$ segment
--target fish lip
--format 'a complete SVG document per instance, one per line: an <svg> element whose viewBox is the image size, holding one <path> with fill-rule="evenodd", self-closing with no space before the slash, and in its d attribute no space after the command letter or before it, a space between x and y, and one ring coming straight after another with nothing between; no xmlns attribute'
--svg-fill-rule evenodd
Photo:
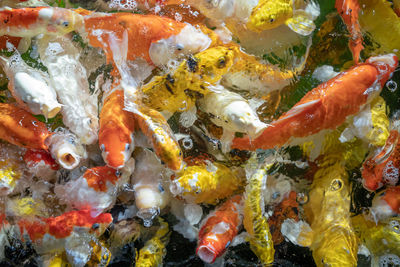
<svg viewBox="0 0 400 267"><path fill-rule="evenodd" d="M197 247L196 253L201 260L207 263L213 263L217 257L217 255L215 251L212 247L205 245L201 245ZM203 254L203 253L207 253L208 254Z"/></svg>

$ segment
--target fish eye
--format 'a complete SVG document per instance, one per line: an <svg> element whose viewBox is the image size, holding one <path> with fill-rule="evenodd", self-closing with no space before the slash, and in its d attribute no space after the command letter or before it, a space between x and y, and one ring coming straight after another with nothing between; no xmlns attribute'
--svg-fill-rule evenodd
<svg viewBox="0 0 400 267"><path fill-rule="evenodd" d="M116 170L115 174L118 178L119 177L123 174L118 170Z"/></svg>
<svg viewBox="0 0 400 267"><path fill-rule="evenodd" d="M179 156L182 156L182 151L179 151Z"/></svg>
<svg viewBox="0 0 400 267"><path fill-rule="evenodd" d="M272 17L270 20L270 23L273 23L275 21Z"/></svg>
<svg viewBox="0 0 400 267"><path fill-rule="evenodd" d="M67 27L69 26L69 22L68 21L64 21L62 24L62 26Z"/></svg>
<svg viewBox="0 0 400 267"><path fill-rule="evenodd" d="M126 143L128 144L125 144L125 151L129 151L130 147L130 144Z"/></svg>
<svg viewBox="0 0 400 267"><path fill-rule="evenodd" d="M225 57L222 57L218 59L217 66L219 68L224 68L226 65L226 61Z"/></svg>
<svg viewBox="0 0 400 267"><path fill-rule="evenodd" d="M182 51L184 49L184 45L182 44L178 44L177 43L176 48L178 51Z"/></svg>
<svg viewBox="0 0 400 267"><path fill-rule="evenodd" d="M105 149L105 145L103 144L102 143L100 147L101 151L103 151L104 153Z"/></svg>
<svg viewBox="0 0 400 267"><path fill-rule="evenodd" d="M95 223L92 225L92 229L95 230L99 228L101 226L97 223Z"/></svg>

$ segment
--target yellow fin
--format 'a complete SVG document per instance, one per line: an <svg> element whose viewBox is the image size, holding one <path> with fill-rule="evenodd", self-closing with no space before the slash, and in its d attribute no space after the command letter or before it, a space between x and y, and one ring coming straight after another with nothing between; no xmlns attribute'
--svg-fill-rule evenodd
<svg viewBox="0 0 400 267"><path fill-rule="evenodd" d="M310 14L303 10L297 10L293 12L293 17L292 17L285 21L285 24L291 29L295 32L301 35L306 36L311 34L316 27L314 23Z"/></svg>

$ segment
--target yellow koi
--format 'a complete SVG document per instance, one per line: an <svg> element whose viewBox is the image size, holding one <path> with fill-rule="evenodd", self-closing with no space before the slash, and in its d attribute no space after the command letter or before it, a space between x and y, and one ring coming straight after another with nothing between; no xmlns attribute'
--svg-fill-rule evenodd
<svg viewBox="0 0 400 267"><path fill-rule="evenodd" d="M153 237L145 243L144 247L139 251L136 257L135 267L161 266L163 259L166 254L166 245L168 244L171 233L167 222L166 222L158 216L158 219L160 226Z"/></svg>
<svg viewBox="0 0 400 267"><path fill-rule="evenodd" d="M188 166L180 172L179 176L171 182L170 189L174 195L178 195L190 202L210 204L217 204L218 200L226 198L239 191L244 184L244 177L237 171L227 167L222 164L214 162L214 163L209 162L208 164L204 163L205 164L200 163L193 166Z"/></svg>
<svg viewBox="0 0 400 267"><path fill-rule="evenodd" d="M266 185L267 176L266 172L273 164L269 164L257 170L249 179L245 191L244 214L243 224L247 232L250 236L249 241L251 249L259 259L263 266L269 266L274 260L274 254L275 252L271 233L269 227L267 218L264 215L264 201L262 192Z"/></svg>

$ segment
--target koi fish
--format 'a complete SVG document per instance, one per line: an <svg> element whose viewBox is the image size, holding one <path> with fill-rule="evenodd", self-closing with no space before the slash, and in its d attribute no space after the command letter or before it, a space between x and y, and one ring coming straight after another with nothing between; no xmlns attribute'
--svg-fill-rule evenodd
<svg viewBox="0 0 400 267"><path fill-rule="evenodd" d="M9 80L8 88L19 105L28 111L36 115L41 114L45 116L45 118L53 118L61 109L61 105L57 100L56 92L49 86L49 78L47 74L43 72L28 66L21 57L17 51L14 55L9 58L0 57L0 61L6 74L10 81Z"/></svg>
<svg viewBox="0 0 400 267"><path fill-rule="evenodd" d="M133 114L124 110L124 92L119 87L115 87L114 91L104 99L103 107L100 112L100 120L99 143L104 161L111 167L116 168L122 168L130 157L134 148L134 144L133 133L135 129L135 119Z"/></svg>
<svg viewBox="0 0 400 267"><path fill-rule="evenodd" d="M267 180L266 170L272 166L272 164L268 164L263 168L257 169L251 174L247 173L248 179L244 195L244 211L243 224L245 229L249 235L249 241L251 249L261 262L262 265L270 265L274 260L274 248L272 238L267 219L264 215L265 208L264 207L263 191L266 185L266 178ZM250 158L249 163L250 164L254 163L254 159Z"/></svg>
<svg viewBox="0 0 400 267"><path fill-rule="evenodd" d="M390 1L384 0L358 0L361 10L359 13L359 23L363 32L368 32L374 42L378 43L380 45L373 48L374 53L394 53L399 56L399 52L397 49L400 44L400 19L391 7ZM389 32L392 34L387 34Z"/></svg>
<svg viewBox="0 0 400 267"><path fill-rule="evenodd" d="M274 208L274 212L272 216L268 218L268 222L271 233L272 238L274 245L278 245L284 241L284 238L281 233L281 225L285 219L292 219L298 222L299 218L299 203L295 200L297 199L297 195L295 191L291 191L288 197L287 197Z"/></svg>
<svg viewBox="0 0 400 267"><path fill-rule="evenodd" d="M78 136L82 144L91 144L97 141L98 135L98 120L97 93L91 94L89 88L89 84L85 67L79 62L80 53L68 37L57 37L51 38L47 36L40 39L38 43L38 49L42 63L48 68L50 78L50 82L57 94L58 99L63 106L61 110L64 125L71 131Z"/></svg>
<svg viewBox="0 0 400 267"><path fill-rule="evenodd" d="M195 253L206 263L213 263L215 259L221 256L237 234L242 220L238 206L239 206L242 198L240 195L236 195L228 200L214 211L206 218L202 221L199 233L199 242Z"/></svg>
<svg viewBox="0 0 400 267"><path fill-rule="evenodd" d="M372 206L370 209L371 214L373 218L376 222L387 219L389 217L395 216L400 214L400 186L391 186L386 189L375 196L372 202Z"/></svg>
<svg viewBox="0 0 400 267"><path fill-rule="evenodd" d="M52 157L50 153L44 150L40 150L28 149L24 155L24 160L28 168L28 171L32 173L37 177L42 179L49 180L55 178L56 171L60 169L60 166Z"/></svg>
<svg viewBox="0 0 400 267"><path fill-rule="evenodd" d="M51 134L48 130L45 124L39 121L27 111L12 104L4 103L0 103L0 138L13 144L27 148L36 149L43 149L47 151L48 147L45 143L45 141Z"/></svg>
<svg viewBox="0 0 400 267"><path fill-rule="evenodd" d="M89 44L94 47L98 47L103 49L107 57L108 62L115 60L112 45L115 40L122 40L125 30L128 36L128 47L127 60L132 61L139 58L143 59L152 66L159 66L165 64L172 58L191 53L196 53L205 49L210 45L211 41L209 37L191 25L175 21L168 18L152 15L143 15L128 13L122 13L102 14L96 13L94 16L85 16L85 27ZM142 41L137 42L138 38Z"/></svg>
<svg viewBox="0 0 400 267"><path fill-rule="evenodd" d="M226 167L225 165L218 163L204 162L204 163L197 165L185 167L170 184L170 192L176 196L179 195L189 202L209 204L216 204L219 199L223 199L241 190L244 183L244 178L240 171Z"/></svg>
<svg viewBox="0 0 400 267"><path fill-rule="evenodd" d="M87 158L87 154L85 149L76 136L67 130L60 127L55 129L53 133L46 141L50 152L59 165L65 169L71 170L77 167L81 161Z"/></svg>
<svg viewBox="0 0 400 267"><path fill-rule="evenodd" d="M398 255L400 255L400 240L399 235L400 221L398 217L392 217L377 223L366 218L363 214L359 214L359 215L352 217L352 223L355 231L360 239L361 243L365 245L371 254L371 266L379 266L396 265L400 264L400 259Z"/></svg>
<svg viewBox="0 0 400 267"><path fill-rule="evenodd" d="M362 169L363 183L364 187L368 190L374 191L387 184L392 186L396 185L399 179L400 157L400 147L399 132L396 130L391 130L389 136L386 141L386 143L382 150L377 154L367 158L363 164Z"/></svg>
<svg viewBox="0 0 400 267"><path fill-rule="evenodd" d="M350 34L349 47L352 52L354 64L358 64L361 50L364 48L362 44L363 38L361 31L360 25L358 21L358 15L360 8L360 4L359 6L358 0L336 0L335 7L345 23Z"/></svg>
<svg viewBox="0 0 400 267"><path fill-rule="evenodd" d="M3 160L0 160L0 194L1 196L5 196L11 193L14 189L20 178L22 177L23 173L18 167L18 165L12 160L11 159L5 160L1 159Z"/></svg>
<svg viewBox="0 0 400 267"><path fill-rule="evenodd" d="M383 56L371 57L364 63L357 65L313 89L309 92L294 106L277 120L271 123L258 138L251 140L247 137L243 138L234 138L232 148L252 150L259 148L264 149L268 149L283 145L289 142L293 142L293 138L298 138L307 137L317 133L325 129L334 129L343 123L350 116L358 113L360 109L378 94L397 66L398 62L397 57L393 54Z"/></svg>
<svg viewBox="0 0 400 267"><path fill-rule="evenodd" d="M149 150L145 149L135 156L136 162L136 167L132 177L132 182L135 195L135 204L138 209L137 216L143 220L144 226L148 227L151 226L153 220L167 204L169 199L169 195L163 188L162 181L164 168L155 154Z"/></svg>
<svg viewBox="0 0 400 267"><path fill-rule="evenodd" d="M210 115L210 120L218 126L222 127L224 132L221 138L223 152L228 151L232 140L233 140L235 132L243 132L247 134L252 138L256 138L258 136L267 128L267 124L260 121L257 115L250 106L248 102L240 95L224 89L219 92L210 92L201 99L199 101L199 107L205 112Z"/></svg>
<svg viewBox="0 0 400 267"><path fill-rule="evenodd" d="M145 243L143 248L136 254L135 266L140 267L154 266L158 266L162 265L162 261L166 254L166 247L169 241L171 233L167 222L166 222L158 216L158 220L160 225L158 229L152 238Z"/></svg>
<svg viewBox="0 0 400 267"><path fill-rule="evenodd" d="M79 29L83 26L83 20L82 16L69 9L53 7L34 7L32 8L19 8L21 9L3 8L0 12L0 35L6 35L18 37L33 37L40 34L63 35Z"/></svg>
<svg viewBox="0 0 400 267"><path fill-rule="evenodd" d="M156 154L160 159L162 163L172 170L177 171L182 168L183 162L182 153L178 143L175 139L173 134L165 118L157 111L153 109L143 106L141 106L137 111L133 113L135 117L135 120L140 130L151 142Z"/></svg>
<svg viewBox="0 0 400 267"><path fill-rule="evenodd" d="M127 182L127 180L134 168L134 161L132 160L127 162L127 166L123 169L117 170L108 166L104 166L94 167L87 170L85 172L82 176L75 180L70 181L64 185L58 184L55 186L54 191L60 199L67 204L73 207L80 209L90 206L91 208L92 214L99 214L111 206L115 202L117 191L120 185Z"/></svg>

